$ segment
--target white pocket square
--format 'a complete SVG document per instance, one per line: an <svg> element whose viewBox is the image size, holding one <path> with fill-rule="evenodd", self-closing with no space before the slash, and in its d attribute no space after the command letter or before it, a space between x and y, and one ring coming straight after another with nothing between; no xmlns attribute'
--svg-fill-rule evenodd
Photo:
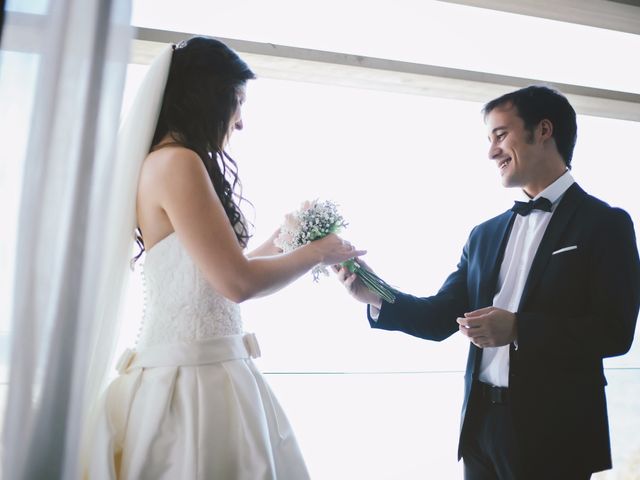
<svg viewBox="0 0 640 480"><path fill-rule="evenodd" d="M578 248L577 245L572 245L574 246L565 247L560 249L553 252L552 251L552 255L554 255L568 251L574 250Z"/></svg>

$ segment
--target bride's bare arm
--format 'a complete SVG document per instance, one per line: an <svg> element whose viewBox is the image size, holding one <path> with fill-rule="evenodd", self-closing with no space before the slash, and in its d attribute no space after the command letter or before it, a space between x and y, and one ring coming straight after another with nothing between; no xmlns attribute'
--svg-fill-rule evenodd
<svg viewBox="0 0 640 480"><path fill-rule="evenodd" d="M243 253L221 203L211 183L201 159L192 151L180 148L168 149L155 159L154 180L157 184L160 205L166 213L178 237L214 289L231 300L238 303L251 298L272 293L282 288L319 263L327 265L335 264L365 253L354 249L351 245L335 235L331 235L288 253L267 257L247 258Z"/></svg>

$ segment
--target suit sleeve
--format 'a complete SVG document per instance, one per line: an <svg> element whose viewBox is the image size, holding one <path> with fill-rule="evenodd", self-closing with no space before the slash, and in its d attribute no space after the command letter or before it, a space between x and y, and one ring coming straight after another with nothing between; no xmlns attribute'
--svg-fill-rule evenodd
<svg viewBox="0 0 640 480"><path fill-rule="evenodd" d="M392 304L384 301L377 320L375 320L368 314L369 322L373 328L396 331L401 331L410 335L430 340L441 341L458 331L458 325L455 319L468 310L467 274L470 241L467 241L456 269L447 279L436 295L429 297L417 297L403 293L397 295L396 302Z"/></svg>
<svg viewBox="0 0 640 480"><path fill-rule="evenodd" d="M584 293L584 300L587 304L586 313L573 317L559 316L552 313L518 312L518 349L524 354L535 354L539 353L557 358L567 358L585 356L601 358L622 355L631 348L640 304L640 264L633 224L628 214L621 209L613 209L600 223L594 232L589 256L587 289Z"/></svg>

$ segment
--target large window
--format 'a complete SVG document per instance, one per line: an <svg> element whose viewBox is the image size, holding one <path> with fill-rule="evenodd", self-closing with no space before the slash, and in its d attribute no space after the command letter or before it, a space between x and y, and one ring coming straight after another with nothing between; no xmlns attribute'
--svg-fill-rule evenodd
<svg viewBox="0 0 640 480"><path fill-rule="evenodd" d="M245 129L233 135L230 152L238 163L245 194L256 207L246 211L255 221L254 246L266 238L279 226L285 213L294 209L306 198L331 198L339 203L350 224L343 235L360 247L368 249L367 261L386 279L405 291L420 295L433 294L456 265L470 229L479 222L508 209L520 191L501 188L496 167L487 157L488 142L479 103L263 78L250 83L243 111ZM459 334L437 344L398 333L370 330L363 306L352 300L334 278L323 278L315 285L309 274L278 294L241 305L246 329L257 333L264 356L257 361L292 420L314 479L375 479L460 478L456 453L463 380L468 344ZM628 211L640 229L640 205L634 193L638 156L632 153L640 128L637 122L581 116L572 174L586 190ZM607 361L608 393L614 460L620 474L639 455L634 432L640 428L640 418L629 399L640 394L640 343L627 356ZM139 293L133 293L131 336L135 332ZM144 67L132 66L130 89L144 72Z"/></svg>
<svg viewBox="0 0 640 480"><path fill-rule="evenodd" d="M404 290L421 295L432 295L455 267L470 229L477 223L507 209L520 192L501 188L494 163L487 160L486 133L477 103L261 79L250 86L245 114L246 130L235 135L234 150L246 185L246 194L255 202L257 238L267 237L286 211L305 198L330 197L339 202L351 225L343 235L369 251L366 259L380 274ZM456 448L464 369L468 345L459 334L438 344L395 333L370 330L363 306L350 300L335 279L323 279L315 285L308 276L278 295L248 303L243 307L247 328L256 331L263 345L264 358L259 363L292 416L315 478L408 478L457 478ZM638 155L632 154L639 123L579 116L580 139L575 154L573 175L585 189L629 211L640 227L640 207L635 190ZM630 354L607 362L608 389L615 465L623 471L639 453L633 432L640 427L640 417L629 402L629 394L640 394L640 343Z"/></svg>
<svg viewBox="0 0 640 480"><path fill-rule="evenodd" d="M640 70L634 61L623 52L640 52L640 35L457 4L444 1L422 0L329 0L300 2L296 0L240 0L223 4L193 0L183 0L178 7L170 0L139 0L134 3L133 21L136 25L173 31L205 33L218 36L412 62L631 92L640 93ZM578 6L575 2L559 1L557 8L573 9L577 18L598 1L590 1ZM613 17L618 4L600 1L611 5L603 14ZM538 4L537 10L553 10L555 1L542 6ZM532 0L486 3L536 4Z"/></svg>

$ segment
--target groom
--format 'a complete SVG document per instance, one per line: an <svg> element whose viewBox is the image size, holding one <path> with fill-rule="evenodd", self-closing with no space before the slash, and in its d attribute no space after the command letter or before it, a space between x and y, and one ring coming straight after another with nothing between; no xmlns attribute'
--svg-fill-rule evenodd
<svg viewBox="0 0 640 480"><path fill-rule="evenodd" d="M519 187L529 201L516 203L513 208L473 228L457 266L436 295L423 298L401 293L392 305L366 289L356 277L343 268L336 268L340 280L356 299L368 304L368 317L372 328L402 331L421 338L440 341L459 331L471 340L467 364L458 454L463 460L466 480L496 479L575 480L590 479L591 473L611 468L611 460L602 358L625 354L631 346L640 304L640 265L632 221L625 211L612 207L582 190L569 172L577 132L575 111L564 96L548 87L532 86L501 96L485 105L484 114L490 143L489 158L495 162L504 187Z"/></svg>

